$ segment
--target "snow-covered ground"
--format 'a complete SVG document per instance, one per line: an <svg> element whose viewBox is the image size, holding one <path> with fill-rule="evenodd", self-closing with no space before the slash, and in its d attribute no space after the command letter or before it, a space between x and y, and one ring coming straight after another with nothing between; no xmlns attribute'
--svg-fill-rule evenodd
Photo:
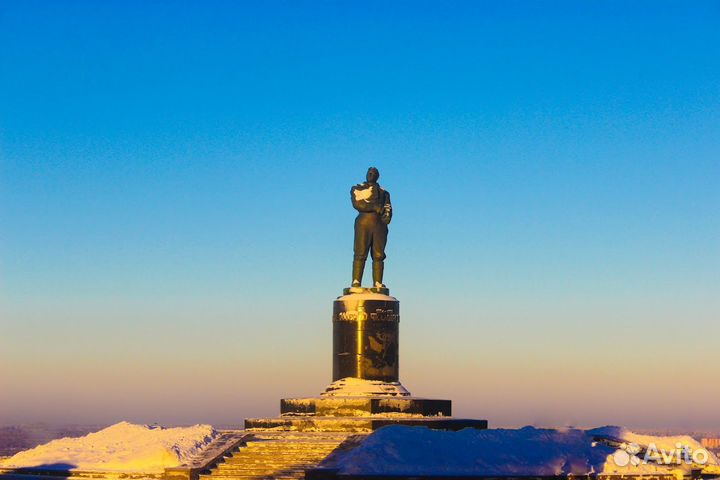
<svg viewBox="0 0 720 480"><path fill-rule="evenodd" d="M592 430L523 428L519 429L464 430L457 432L431 430L424 427L389 426L374 432L355 449L341 452L324 463L323 467L338 469L340 474L373 475L429 475L530 476L580 475L596 473L632 475L662 473L686 475L699 466L683 463L662 464L658 456L645 463L645 452L651 444L658 451L672 455L678 452L697 452L703 447L690 436L667 437L636 434L622 427L605 427ZM50 469L114 472L162 473L165 468L181 465L203 452L219 434L208 424L182 428L167 428L122 422L83 437L58 439L0 461L0 468L39 467ZM720 474L717 457L706 451L708 456L704 465L707 473Z"/></svg>
<svg viewBox="0 0 720 480"><path fill-rule="evenodd" d="M661 436L637 434L623 427L609 426L590 430L586 432L596 438L610 438L622 440L623 444L613 452L612 459L605 464L604 473L626 474L640 471L648 473L665 472L672 470L688 473L694 468L706 467L707 473L720 474L717 457L703 447L701 443L689 435ZM700 464L693 461L692 452L702 452L707 453L707 458L699 458L704 463ZM645 455L648 447L652 448L649 455ZM644 461L646 456L649 461ZM676 461L680 458L680 464Z"/></svg>
<svg viewBox="0 0 720 480"><path fill-rule="evenodd" d="M101 430L82 437L57 439L29 450L20 452L0 462L0 467L6 468L27 467L41 467L49 469L157 473L161 473L167 467L179 466L206 448L219 434L209 425L197 425L190 427L167 428L121 422Z"/></svg>
<svg viewBox="0 0 720 480"><path fill-rule="evenodd" d="M702 448L699 443L690 437L654 437L635 434L619 427L608 427L587 431L576 429L557 430L536 428L479 430L467 429L456 432L432 430L423 427L389 426L374 432L357 448L328 460L322 467L339 469L340 474L373 475L426 475L545 476L575 474L610 473L638 474L645 473L689 473L690 465L662 465L629 462L626 466L617 465L615 458L623 459L626 450L593 440L599 435L644 445L655 443L659 449L665 448L675 450L678 442L693 450ZM712 454L707 463L717 466L717 459Z"/></svg>

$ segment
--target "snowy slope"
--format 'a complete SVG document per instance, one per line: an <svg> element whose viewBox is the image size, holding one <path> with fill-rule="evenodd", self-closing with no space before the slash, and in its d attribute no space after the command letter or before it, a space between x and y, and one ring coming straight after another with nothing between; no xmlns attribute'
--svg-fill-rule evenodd
<svg viewBox="0 0 720 480"><path fill-rule="evenodd" d="M48 469L159 473L167 467L178 466L207 447L218 434L210 425L196 425L191 427L167 428L121 422L83 437L58 439L32 449L20 452L13 456L0 462L0 466L6 468L43 466Z"/></svg>
<svg viewBox="0 0 720 480"><path fill-rule="evenodd" d="M669 473L678 468L651 464L630 465L622 469L613 462L616 448L593 441L593 434L611 434L617 438L627 437L629 441L657 441L658 445L674 445L678 438L638 436L626 430L615 427L588 432L576 429L557 430L536 428L479 430L467 429L456 432L431 430L423 427L389 426L374 432L358 447L342 455L335 456L322 467L337 468L341 474L373 475L442 475L539 476L619 472L633 474L657 472ZM689 437L682 437L698 447L697 442ZM718 463L713 456L711 462Z"/></svg>

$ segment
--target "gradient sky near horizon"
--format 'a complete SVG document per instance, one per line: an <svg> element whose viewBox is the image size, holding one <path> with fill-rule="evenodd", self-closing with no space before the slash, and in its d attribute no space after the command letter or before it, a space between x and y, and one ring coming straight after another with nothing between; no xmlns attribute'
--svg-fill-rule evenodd
<svg viewBox="0 0 720 480"><path fill-rule="evenodd" d="M376 165L395 205L386 268L386 283L401 302L401 380L414 395L453 399L455 415L488 418L492 426L618 424L641 428L720 429L720 3L699 1L461 2L89 2L1 1L0 6L0 425L38 421L90 423L135 422L239 424L247 416L276 416L280 397L318 394L331 380L331 302L349 282L354 212L349 201L349 186L363 180L367 166Z"/></svg>

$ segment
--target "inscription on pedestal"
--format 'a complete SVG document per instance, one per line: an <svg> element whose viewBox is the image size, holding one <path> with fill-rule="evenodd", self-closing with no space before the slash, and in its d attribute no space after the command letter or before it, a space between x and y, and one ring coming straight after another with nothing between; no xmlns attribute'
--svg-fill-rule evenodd
<svg viewBox="0 0 720 480"><path fill-rule="evenodd" d="M386 310L378 309L375 311L369 313L365 311L364 307L359 306L357 311L352 311L340 312L334 320L343 321L363 321L367 320L378 321L388 321L399 322L399 315L392 310Z"/></svg>

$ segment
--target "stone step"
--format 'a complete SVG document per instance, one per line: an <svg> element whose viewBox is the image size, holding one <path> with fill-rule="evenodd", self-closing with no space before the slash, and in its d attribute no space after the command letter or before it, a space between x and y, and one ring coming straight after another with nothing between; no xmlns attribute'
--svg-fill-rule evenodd
<svg viewBox="0 0 720 480"><path fill-rule="evenodd" d="M249 464L236 464L230 467L214 469L212 472L219 474L226 474L244 470L262 468L272 468L276 469L302 467L304 468L309 466L313 466L323 460L321 457L317 459L307 460L298 460L291 462L260 462Z"/></svg>
<svg viewBox="0 0 720 480"><path fill-rule="evenodd" d="M246 457L238 461L219 463L216 468L221 469L227 469L236 468L241 465L253 465L261 463L264 464L270 463L275 464L287 464L301 462L311 462L324 459L328 455L322 454L324 455L286 456L273 456L251 457Z"/></svg>
<svg viewBox="0 0 720 480"><path fill-rule="evenodd" d="M275 463L288 463L301 461L305 460L310 461L319 460L325 458L328 454L318 454L320 455L290 456L273 456L251 457L246 457L239 459L231 459L234 461L227 461L218 464L218 468L230 468L234 466L245 464L264 463L272 462Z"/></svg>
<svg viewBox="0 0 720 480"><path fill-rule="evenodd" d="M343 442L336 442L321 444L290 444L277 442L279 443L267 444L251 444L244 448L250 450L274 450L283 449L290 450L295 449L299 450L314 449L322 449L333 448Z"/></svg>
<svg viewBox="0 0 720 480"><path fill-rule="evenodd" d="M219 470L224 471L242 468L243 466L256 467L259 465L287 465L312 463L317 462L325 458L325 456L316 456L312 457L279 458L266 457L261 459L250 459L245 462L228 463L218 464L216 468Z"/></svg>
<svg viewBox="0 0 720 480"><path fill-rule="evenodd" d="M257 432L245 440L245 445L228 456L208 473L204 473L199 476L199 480L264 480L277 479L281 480L304 479L305 471L314 468L350 436L346 433L276 431L274 432Z"/></svg>
<svg viewBox="0 0 720 480"><path fill-rule="evenodd" d="M277 418L257 418L245 419L245 429L272 429L290 431L312 432L316 431L357 433L369 433L385 426L390 425L423 426L433 429L457 431L466 428L487 429L487 420L465 419L460 419L449 417L382 416L346 417L314 416L299 417L288 416Z"/></svg>
<svg viewBox="0 0 720 480"><path fill-rule="evenodd" d="M225 463L234 463L243 461L248 458L259 457L267 458L269 457L296 458L294 457L301 458L307 455L317 456L320 455L326 455L332 452L335 449L327 449L329 450L315 451L293 452L279 450L281 451L251 452L244 452L225 459Z"/></svg>
<svg viewBox="0 0 720 480"><path fill-rule="evenodd" d="M211 474L214 476L232 476L238 474L261 474L259 473L267 474L285 472L292 472L303 471L308 468L312 468L312 464L307 464L303 465L287 465L275 467L265 467L259 466L255 468L248 468L226 471L216 471Z"/></svg>
<svg viewBox="0 0 720 480"><path fill-rule="evenodd" d="M342 443L342 440L336 440L338 441L316 442L289 442L275 441L253 442L246 442L246 448L251 447L260 447L258 448L267 447L274 447L281 446L290 448L293 447L303 448L315 446L320 447L335 445Z"/></svg>
<svg viewBox="0 0 720 480"><path fill-rule="evenodd" d="M240 465L270 464L288 464L296 462L309 462L318 461L323 459L328 455L316 455L314 456L281 457L248 458L241 461L237 461L221 463L217 465L217 468L221 470L226 470L236 468Z"/></svg>
<svg viewBox="0 0 720 480"><path fill-rule="evenodd" d="M225 463L235 463L232 461L228 461L234 459L238 461L244 461L245 459L258 457L267 458L277 457L280 458L301 458L307 455L316 456L329 454L336 449L327 449L329 450L306 451L302 452L296 451L286 451L280 450L276 451L254 452L243 452L230 457L225 457Z"/></svg>
<svg viewBox="0 0 720 480"><path fill-rule="evenodd" d="M217 468L225 469L229 468L233 468L239 465L262 463L281 463L285 464L294 462L311 461L322 460L328 455L321 455L291 456L275 456L253 457L247 457L240 459L217 464Z"/></svg>
<svg viewBox="0 0 720 480"><path fill-rule="evenodd" d="M217 477L210 475L203 474L199 476L199 480L212 480L218 478L222 478L222 480L286 480L303 479L305 474L303 473L299 473L290 475L281 474L283 475L240 475L228 477Z"/></svg>
<svg viewBox="0 0 720 480"><path fill-rule="evenodd" d="M224 472L237 471L246 469L269 468L276 468L289 467L313 465L322 458L318 458L316 459L304 459L302 460L298 459L294 461L284 462L273 461L263 462L258 462L227 465L228 464L218 466L216 471L219 473Z"/></svg>
<svg viewBox="0 0 720 480"><path fill-rule="evenodd" d="M219 479L226 480L230 478L243 477L251 477L264 476L266 477L283 476L304 475L306 468L294 470L290 469L268 470L262 471L262 470L242 472L224 475L206 474L201 475L200 477L206 477L210 479Z"/></svg>
<svg viewBox="0 0 720 480"><path fill-rule="evenodd" d="M249 456L261 456L284 455L322 454L331 452L338 446L326 449L305 450L285 449L268 449L260 451L256 450L249 450L245 452L241 452L233 456L236 458L245 458Z"/></svg>
<svg viewBox="0 0 720 480"><path fill-rule="evenodd" d="M272 469L295 468L305 468L309 466L313 466L323 459L316 459L312 460L299 461L283 463L267 462L261 462L250 464L237 464L234 466L226 468L218 468L213 470L213 473L222 474L227 474L240 471L257 469L261 468L266 469L272 468Z"/></svg>
<svg viewBox="0 0 720 480"><path fill-rule="evenodd" d="M300 475L304 474L305 470L293 472L294 471L278 470L271 474L267 474L241 473L230 475L219 475L221 476L210 474L201 474L198 478L204 478L208 480L219 479L226 480L230 478L245 477L252 477L263 476L267 477L278 476L289 476Z"/></svg>
<svg viewBox="0 0 720 480"><path fill-rule="evenodd" d="M296 444L277 442L278 443L266 444L250 444L242 449L248 450L279 449L323 449L332 448L343 442L336 442L317 444L304 443Z"/></svg>
<svg viewBox="0 0 720 480"><path fill-rule="evenodd" d="M430 399L405 396L379 396L333 397L286 398L281 400L281 417L310 417L314 416L327 417L358 417L376 415L398 415L428 417L442 416L449 418L452 414L451 401L442 399Z"/></svg>
<svg viewBox="0 0 720 480"><path fill-rule="evenodd" d="M212 473L219 475L230 475L237 472L260 471L269 471L292 470L298 470L306 468L315 464L315 462L304 462L302 463L297 463L278 465L262 465L260 464L252 466L244 466L240 468L220 470L214 470Z"/></svg>
<svg viewBox="0 0 720 480"><path fill-rule="evenodd" d="M322 444L290 444L278 443L271 445L254 445L242 448L237 453L245 451L254 452L269 452L286 451L290 452L301 451L325 451L334 449L344 442L332 442L334 443Z"/></svg>
<svg viewBox="0 0 720 480"><path fill-rule="evenodd" d="M261 459L264 461L275 458L284 461L290 461L294 459L311 458L317 458L329 455L332 452L306 452L302 453L288 453L266 454L258 455L249 453L232 457L226 458L224 462L217 465L242 463L247 461L251 461L254 459Z"/></svg>
<svg viewBox="0 0 720 480"><path fill-rule="evenodd" d="M242 468L233 469L215 470L212 473L219 476L226 475L230 475L244 472L262 470L282 471L283 470L301 469L314 468L318 462L308 462L306 463L299 463L279 465L264 465L260 464L253 466L246 466Z"/></svg>
<svg viewBox="0 0 720 480"><path fill-rule="evenodd" d="M248 440L268 440L275 441L279 440L286 441L291 441L295 440L302 441L341 440L349 434L342 432L314 432L290 431L284 430L271 433L252 433Z"/></svg>
<svg viewBox="0 0 720 480"><path fill-rule="evenodd" d="M247 451L248 452L273 452L284 451L291 452L298 451L296 452L315 451L325 451L332 450L337 447L341 443L332 443L334 444L320 445L293 445L281 444L257 446L250 446L240 450L239 452Z"/></svg>
<svg viewBox="0 0 720 480"><path fill-rule="evenodd" d="M249 439L285 440L311 440L334 439L339 439L347 434L343 432L335 432L331 431L325 432L321 432L277 430L270 433L266 430L256 430L247 432L250 435Z"/></svg>
<svg viewBox="0 0 720 480"><path fill-rule="evenodd" d="M305 479L305 472L291 475L242 475L230 477L220 477L206 476L202 475L198 477L201 480L212 480L215 478L222 478L222 480L280 480Z"/></svg>
<svg viewBox="0 0 720 480"><path fill-rule="evenodd" d="M317 445L321 446L326 445L342 443L347 437L343 438L335 439L325 439L309 440L299 439L295 440L275 439L261 439L263 440L247 439L243 445L250 446L277 445L282 444L291 446L296 445L300 446L301 445L306 446Z"/></svg>
<svg viewBox="0 0 720 480"><path fill-rule="evenodd" d="M298 455L300 456L308 454L317 455L328 454L336 448L332 448L324 450L300 451L278 450L267 450L262 452L254 451L250 451L241 453L229 458L239 458L239 459L257 456L261 456L265 457L272 456L294 456Z"/></svg>
<svg viewBox="0 0 720 480"><path fill-rule="evenodd" d="M248 454L257 455L275 454L280 453L286 453L290 454L295 453L306 453L318 452L318 453L331 451L338 447L341 444L337 444L329 446L301 448L280 446L276 447L250 448L242 449L233 455L244 455Z"/></svg>

